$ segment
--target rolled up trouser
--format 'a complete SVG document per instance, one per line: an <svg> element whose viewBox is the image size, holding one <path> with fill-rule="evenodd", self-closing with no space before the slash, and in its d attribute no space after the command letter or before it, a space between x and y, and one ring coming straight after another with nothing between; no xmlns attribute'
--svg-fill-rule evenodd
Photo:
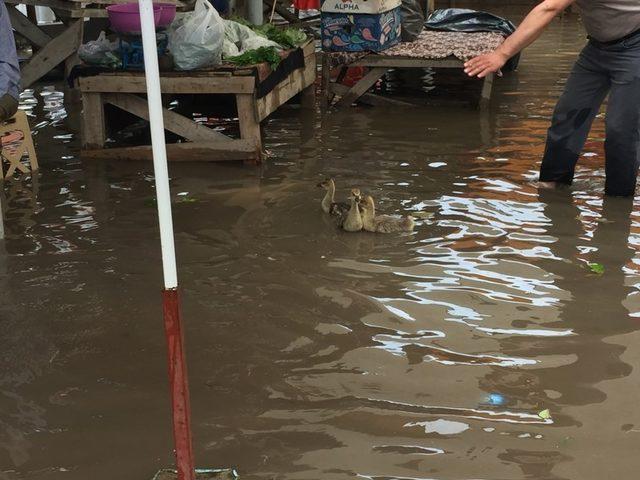
<svg viewBox="0 0 640 480"><path fill-rule="evenodd" d="M545 153L541 165L540 180L571 184L576 164L586 140L592 123L608 93L609 98L606 116L605 167L606 176L605 194L617 196L628 196L634 194L639 163L640 141L640 33L632 37L613 44L602 44L592 41L582 51L566 84L565 89L555 109L551 126L548 131Z"/></svg>
<svg viewBox="0 0 640 480"><path fill-rule="evenodd" d="M0 121L4 121L10 118L17 112L19 104L17 100L12 96L8 94L3 94L5 95L0 96Z"/></svg>

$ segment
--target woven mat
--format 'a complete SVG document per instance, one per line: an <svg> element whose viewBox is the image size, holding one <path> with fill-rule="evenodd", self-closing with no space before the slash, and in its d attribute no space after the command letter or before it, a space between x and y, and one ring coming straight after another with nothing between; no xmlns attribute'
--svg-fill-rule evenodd
<svg viewBox="0 0 640 480"><path fill-rule="evenodd" d="M446 32L424 30L415 42L401 43L380 53L380 55L428 59L441 59L453 56L460 60L465 61L478 55L493 51L504 42L504 37L498 33L482 32L478 33ZM335 52L329 54L330 66L334 68L343 65L348 65L368 55L375 55L369 52Z"/></svg>
<svg viewBox="0 0 640 480"><path fill-rule="evenodd" d="M381 53L386 56L397 56L427 59L440 59L454 56L460 60L465 61L476 56L493 51L504 42L504 38L500 33L485 32L475 33L453 32L441 32L426 30L421 33L416 41L399 44Z"/></svg>

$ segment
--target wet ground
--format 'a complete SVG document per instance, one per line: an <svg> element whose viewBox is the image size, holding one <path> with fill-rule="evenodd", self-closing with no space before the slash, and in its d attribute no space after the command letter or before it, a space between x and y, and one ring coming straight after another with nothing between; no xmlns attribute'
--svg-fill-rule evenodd
<svg viewBox="0 0 640 480"><path fill-rule="evenodd" d="M302 116L296 110L281 111L265 129L272 158L263 168L211 164L171 166L177 247L184 298L197 465L237 467L243 479L571 479L634 478L639 466L640 416L636 393L640 384L639 205L629 200L603 199L603 122L597 119L572 190L541 195L533 185L551 110L584 37L574 15L555 23L542 40L524 55L519 73L497 80L494 102L486 115L460 105L410 109L354 108L325 118ZM22 102L31 109L42 169L35 182L10 182L4 186L7 237L0 250L0 479L69 480L150 479L156 470L173 462L160 302L161 272L151 164L82 163L73 118L66 118L57 88L39 87ZM433 218L421 221L414 235L341 234L320 214L318 180L334 176L341 195L354 185L372 192L385 212L432 211ZM592 273L587 264L602 264L605 273Z"/></svg>

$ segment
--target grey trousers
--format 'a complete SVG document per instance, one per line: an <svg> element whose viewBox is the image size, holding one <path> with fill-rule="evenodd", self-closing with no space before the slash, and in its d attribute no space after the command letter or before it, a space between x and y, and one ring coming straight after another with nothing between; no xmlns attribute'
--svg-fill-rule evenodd
<svg viewBox="0 0 640 480"><path fill-rule="evenodd" d="M564 92L559 100L554 112L551 126L548 131L545 151L540 172L540 180L571 184L573 179L575 167L593 122L605 97L609 94L606 117L605 164L606 179L605 190L606 195L625 196L634 195L639 162L640 136L640 33L630 38L614 44L600 44L591 40L581 53L566 84Z"/></svg>

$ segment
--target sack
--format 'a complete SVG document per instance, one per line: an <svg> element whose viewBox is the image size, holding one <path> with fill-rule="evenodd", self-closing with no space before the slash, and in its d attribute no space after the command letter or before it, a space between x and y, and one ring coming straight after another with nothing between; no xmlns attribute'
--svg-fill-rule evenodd
<svg viewBox="0 0 640 480"><path fill-rule="evenodd" d="M465 9L452 8L436 10L432 13L425 24L426 28L432 30L458 32L494 32L501 33L505 38L515 32L516 28L512 22L496 15L487 12ZM520 58L520 53L508 60L502 71L512 71L516 69Z"/></svg>
<svg viewBox="0 0 640 480"><path fill-rule="evenodd" d="M173 22L177 24L169 33L169 48L172 54L176 70L191 70L216 65L221 62L224 34L224 24L222 18L208 0L197 0L194 11L184 16L181 22Z"/></svg>
<svg viewBox="0 0 640 480"><path fill-rule="evenodd" d="M402 0L401 7L401 29L401 40L404 42L411 42L416 40L423 29L425 18L423 10L418 0Z"/></svg>

